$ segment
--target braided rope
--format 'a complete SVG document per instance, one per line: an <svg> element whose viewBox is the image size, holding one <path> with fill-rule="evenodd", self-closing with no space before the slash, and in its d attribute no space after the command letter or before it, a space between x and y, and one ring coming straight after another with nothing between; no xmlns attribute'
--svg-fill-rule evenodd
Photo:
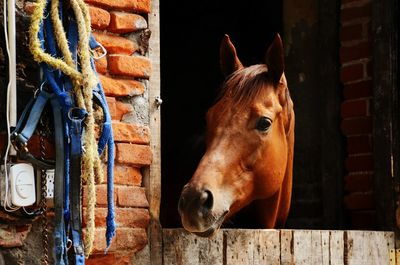
<svg viewBox="0 0 400 265"><path fill-rule="evenodd" d="M68 41L66 35L62 22L59 16L59 0L52 0L51 3L51 12L50 12L56 39L57 44L61 51L63 55L64 59L68 66L73 67L71 68L76 68L68 45ZM86 110L85 103L84 105L84 100L80 84L76 80L72 79L73 87L75 94L75 98L77 102L78 107Z"/></svg>
<svg viewBox="0 0 400 265"><path fill-rule="evenodd" d="M83 77L83 95L86 108L88 115L85 120L86 128L84 135L85 150L82 157L82 171L81 178L87 183L88 195L86 223L86 232L84 236L84 244L85 256L88 257L92 251L94 238L95 223L94 210L95 212L96 196L94 171L95 161L98 157L97 147L94 135L95 135L95 125L93 113L92 89L97 83L97 81L90 65L89 42L89 34L87 24L84 16L84 12L79 4L76 0L71 0L70 3L75 15L77 21L79 37L78 48Z"/></svg>
<svg viewBox="0 0 400 265"><path fill-rule="evenodd" d="M61 59L55 58L51 55L43 51L38 35L40 29L40 25L43 21L44 15L43 15L46 4L46 0L38 0L35 8L31 18L31 23L29 31L29 47L35 61L39 63L43 62L47 64L56 69L60 70L72 79L77 80L78 84L82 81L83 77L77 70L71 67Z"/></svg>
<svg viewBox="0 0 400 265"><path fill-rule="evenodd" d="M89 115L85 118L84 145L82 159L81 176L82 180L86 182L88 191L88 197L86 216L86 231L84 241L85 256L88 257L92 250L93 246L95 226L94 213L96 202L96 198L95 181L100 182L103 180L103 171L100 158L97 149L97 143L95 137L95 122L93 112L93 96L92 91L98 82L97 78L91 66L90 59L90 55L89 38L91 31L89 10L85 3L81 0L70 0L70 4L77 21L79 38L78 47L78 55L80 59L81 69L81 74L76 68L69 49L67 37L61 21L59 17L59 0L52 0L50 11L55 33L56 41L58 46L63 54L64 60L52 56L43 51L38 35L43 18L46 4L46 0L38 0L32 18L29 34L30 39L29 46L35 61L45 63L56 69L58 69L71 78L78 106L85 109Z"/></svg>

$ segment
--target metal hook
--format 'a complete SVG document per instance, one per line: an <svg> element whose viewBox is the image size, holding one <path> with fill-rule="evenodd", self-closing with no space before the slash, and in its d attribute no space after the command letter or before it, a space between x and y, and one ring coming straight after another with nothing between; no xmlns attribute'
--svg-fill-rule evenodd
<svg viewBox="0 0 400 265"><path fill-rule="evenodd" d="M163 101L160 96L156 96L155 101L156 107L158 108L162 105Z"/></svg>
<svg viewBox="0 0 400 265"><path fill-rule="evenodd" d="M44 84L48 81L44 80L41 84L39 88L35 90L34 94L34 98L37 98L39 92L43 91L43 88Z"/></svg>
<svg viewBox="0 0 400 265"><path fill-rule="evenodd" d="M91 52L93 59L98 60L106 56L107 55L107 51L103 45L99 43L98 42L100 49L101 47L102 52L100 56L95 56L95 51L97 51L97 48L93 50L91 50Z"/></svg>

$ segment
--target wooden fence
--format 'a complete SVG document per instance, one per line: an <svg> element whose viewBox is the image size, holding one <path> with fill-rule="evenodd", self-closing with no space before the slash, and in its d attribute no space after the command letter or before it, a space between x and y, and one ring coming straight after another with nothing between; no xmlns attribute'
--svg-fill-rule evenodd
<svg viewBox="0 0 400 265"><path fill-rule="evenodd" d="M258 230L226 229L222 230L212 239L201 238L188 233L182 229L163 229L163 265L261 265L268 264L279 265L283 264L310 265L377 265L396 264L394 253L394 232L363 231L340 231L318 230Z"/></svg>

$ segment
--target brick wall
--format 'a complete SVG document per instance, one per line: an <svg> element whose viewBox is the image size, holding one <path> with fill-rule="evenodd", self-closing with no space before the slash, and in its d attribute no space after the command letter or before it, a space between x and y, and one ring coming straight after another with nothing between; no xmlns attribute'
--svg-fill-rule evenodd
<svg viewBox="0 0 400 265"><path fill-rule="evenodd" d="M107 206L107 182L96 185L96 201L95 220L96 228L93 252L86 264L118 265L131 264L133 254L144 248L148 242L146 230L150 222L149 205L142 182L142 169L149 166L153 160L150 144L149 116L143 115L149 107L147 101L148 86L151 70L151 64L148 58L148 43L150 35L147 22L147 17L150 12L151 0L85 0L89 6L94 37L107 49L107 56L96 61L96 68L104 88L113 121L113 129L116 149L115 157L114 180L115 187L114 191L117 228L116 233L107 255L104 255ZM31 225L12 226L8 227L0 226L0 246L5 247L21 246L28 233L31 229ZM33 137L29 144L31 150L34 155L39 156L38 143L38 137ZM87 190L83 186L83 225L85 225L86 200ZM24 11L28 14L32 13L34 4L30 2L25 2ZM51 140L46 143L49 157L54 157L54 150ZM4 137L0 137L0 150L4 143ZM36 238L34 244L41 244L40 238ZM5 215L2 220L6 218L12 218Z"/></svg>
<svg viewBox="0 0 400 265"><path fill-rule="evenodd" d="M129 116L135 115L135 106L131 104L134 97L144 97L147 89L146 85L151 73L151 64L147 56L147 44L149 32L146 17L150 10L150 0L143 1L125 0L114 1L108 0L85 0L89 5L93 31L95 38L107 49L107 57L96 62L96 67L101 79L110 109L113 122L113 128L116 145L115 168L115 192L117 231L108 255L104 256L105 241L106 193L106 183L97 186L96 235L93 254L86 264L129 264L133 254L144 247L147 243L146 229L149 223L150 217L148 209L148 202L145 195L145 190L142 186L142 179L141 168L150 165L152 158L149 142L150 138L147 119L133 123Z"/></svg>
<svg viewBox="0 0 400 265"><path fill-rule="evenodd" d="M376 213L374 203L373 180L372 131L372 64L371 10L372 0L342 0L341 11L341 16L340 41L341 79L343 86L343 102L341 106L341 114L342 118L341 127L343 133L347 139L347 157L345 163L346 168L345 183L345 193L344 203L350 222L351 228L366 229L374 229L376 224Z"/></svg>

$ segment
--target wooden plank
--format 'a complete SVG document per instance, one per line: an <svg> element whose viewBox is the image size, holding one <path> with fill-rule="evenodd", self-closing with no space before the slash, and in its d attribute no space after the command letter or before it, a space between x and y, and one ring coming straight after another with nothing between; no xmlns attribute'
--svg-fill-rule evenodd
<svg viewBox="0 0 400 265"><path fill-rule="evenodd" d="M282 264L286 265L293 264L300 265L304 264L311 265L374 265L389 264L389 250L394 248L394 232L360 231L350 231L290 230L258 230L228 229L220 231L213 239L201 238L180 229L164 229L163 237L164 243L163 251L164 255L164 265L247 265Z"/></svg>
<svg viewBox="0 0 400 265"><path fill-rule="evenodd" d="M326 230L324 231L320 231L321 237L321 251L322 251L321 255L322 261L321 260L321 265L330 265L330 232Z"/></svg>
<svg viewBox="0 0 400 265"><path fill-rule="evenodd" d="M278 230L256 230L254 233L254 247L253 260L254 264L265 265L281 265L280 258L280 234Z"/></svg>
<svg viewBox="0 0 400 265"><path fill-rule="evenodd" d="M156 265L162 265L162 229L159 222L161 190L161 135L160 130L161 126L160 115L160 107L155 104L155 98L160 95L160 36L159 13L159 1L151 1L151 11L148 16L148 24L151 31L151 37L149 41L149 58L152 64L152 70L151 77L149 81L149 88L148 92L149 98L149 126L151 134L150 143L153 156L152 163L149 168L149 170L144 172L144 177L143 181L146 188L147 196L149 203L149 210L151 218L148 230L150 250L150 259L147 264Z"/></svg>
<svg viewBox="0 0 400 265"><path fill-rule="evenodd" d="M329 259L330 263L327 264L344 265L344 232L342 231L329 231Z"/></svg>
<svg viewBox="0 0 400 265"><path fill-rule="evenodd" d="M312 264L319 265L323 264L323 259L322 254L323 256L322 245L322 238L321 231L317 230L312 230L311 233L311 249L310 251L311 261L310 265Z"/></svg>
<svg viewBox="0 0 400 265"><path fill-rule="evenodd" d="M364 241L364 232L362 231L347 231L347 242L345 242L345 244L347 248L346 252L347 254L347 263L345 262L346 264L351 265L355 265L362 264L367 265L364 261L365 252L363 239Z"/></svg>
<svg viewBox="0 0 400 265"><path fill-rule="evenodd" d="M389 252L391 248L394 248L394 232L362 231L347 231L347 260L349 265L363 264L368 265L372 265L389 264Z"/></svg>
<svg viewBox="0 0 400 265"><path fill-rule="evenodd" d="M364 246L366 254L366 258L370 264L389 264L389 255L390 249L394 249L394 235L395 234L391 233L372 231L370 232L364 232Z"/></svg>
<svg viewBox="0 0 400 265"><path fill-rule="evenodd" d="M226 243L226 264L233 265L253 265L254 241L255 230L234 229L224 230L224 239Z"/></svg>
<svg viewBox="0 0 400 265"><path fill-rule="evenodd" d="M283 265L287 265L294 264L293 247L293 231L291 230L281 230L280 233L280 244L281 260L281 264Z"/></svg>
<svg viewBox="0 0 400 265"><path fill-rule="evenodd" d="M215 237L211 239L199 237L189 233L182 229L163 229L163 243L164 265L214 265L223 265L223 233L219 232Z"/></svg>
<svg viewBox="0 0 400 265"><path fill-rule="evenodd" d="M297 265L308 265L312 264L312 259L310 254L312 251L312 235L311 230L295 230L293 231L293 235L294 263Z"/></svg>

